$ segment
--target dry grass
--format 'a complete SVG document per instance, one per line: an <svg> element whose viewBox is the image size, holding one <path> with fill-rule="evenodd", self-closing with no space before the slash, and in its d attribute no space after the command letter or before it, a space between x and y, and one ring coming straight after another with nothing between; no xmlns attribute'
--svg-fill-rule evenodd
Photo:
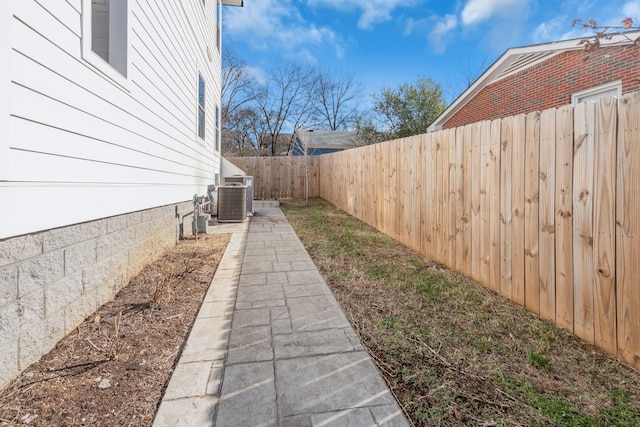
<svg viewBox="0 0 640 427"><path fill-rule="evenodd" d="M543 320L467 278L423 257L323 201L316 199L306 209L302 200L281 200L285 213L321 271L365 345L376 361L386 380L415 425L442 426L474 425L577 426L640 426L640 373L620 363L551 323Z"/></svg>
<svg viewBox="0 0 640 427"><path fill-rule="evenodd" d="M31 426L150 426L166 385L229 239L229 235L214 235L181 241L160 259L147 267L117 294L115 298L89 317L37 363L29 368L0 394L0 425L17 426L27 423Z"/></svg>

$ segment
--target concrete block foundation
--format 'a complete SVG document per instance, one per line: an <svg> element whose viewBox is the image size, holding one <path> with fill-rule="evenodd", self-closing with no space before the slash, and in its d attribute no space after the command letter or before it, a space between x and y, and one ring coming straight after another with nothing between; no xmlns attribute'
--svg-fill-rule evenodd
<svg viewBox="0 0 640 427"><path fill-rule="evenodd" d="M0 390L22 371L52 349L59 340L76 327L99 307L112 299L129 280L176 243L181 233L191 234L191 216L187 214L193 210L193 202L188 201L122 215L11 238L0 241Z"/></svg>

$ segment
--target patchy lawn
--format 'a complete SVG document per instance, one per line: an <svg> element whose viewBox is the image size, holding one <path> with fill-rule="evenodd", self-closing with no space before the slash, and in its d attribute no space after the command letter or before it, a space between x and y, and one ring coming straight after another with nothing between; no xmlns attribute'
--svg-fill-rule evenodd
<svg viewBox="0 0 640 427"><path fill-rule="evenodd" d="M429 260L322 200L312 199L308 208L302 200L281 200L281 207L319 268L364 344L368 349L403 408L416 426L501 425L552 426L640 426L640 372L626 366L550 322L542 320L518 305L503 298L466 277Z"/></svg>
<svg viewBox="0 0 640 427"><path fill-rule="evenodd" d="M180 242L160 259L147 267L116 295L115 299L100 308L77 328L57 344L53 350L25 371L0 393L0 426L150 426L164 391L229 239L229 235L199 236L197 244L193 238Z"/></svg>

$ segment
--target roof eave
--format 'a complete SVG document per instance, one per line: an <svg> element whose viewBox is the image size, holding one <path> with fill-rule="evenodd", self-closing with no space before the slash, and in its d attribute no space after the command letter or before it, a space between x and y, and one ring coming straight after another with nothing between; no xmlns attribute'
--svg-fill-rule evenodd
<svg viewBox="0 0 640 427"><path fill-rule="evenodd" d="M222 5L226 6L230 6L243 7L243 0L222 0L221 3Z"/></svg>

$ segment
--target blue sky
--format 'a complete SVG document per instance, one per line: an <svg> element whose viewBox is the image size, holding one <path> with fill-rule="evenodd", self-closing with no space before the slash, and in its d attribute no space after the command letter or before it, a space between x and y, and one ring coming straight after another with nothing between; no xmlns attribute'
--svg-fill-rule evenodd
<svg viewBox="0 0 640 427"><path fill-rule="evenodd" d="M412 82L421 77L429 77L441 84L447 102L451 102L464 89L469 75L478 75L487 68L508 48L584 36L585 31L570 28L574 18L596 18L601 24L616 25L627 15L640 23L640 0L459 0L455 1L429 0L244 0L244 8L225 7L223 18L224 43L236 51L258 77L275 62L285 60L353 74L362 82L367 95L378 92L383 87L395 87L402 82Z"/></svg>

